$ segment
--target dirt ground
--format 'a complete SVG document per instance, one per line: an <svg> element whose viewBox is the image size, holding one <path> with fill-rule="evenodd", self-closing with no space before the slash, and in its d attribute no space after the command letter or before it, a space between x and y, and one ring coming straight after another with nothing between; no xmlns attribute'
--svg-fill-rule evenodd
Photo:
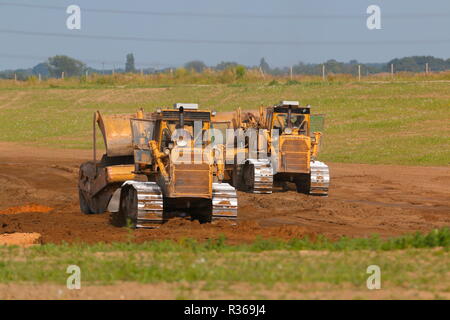
<svg viewBox="0 0 450 320"><path fill-rule="evenodd" d="M450 293L439 291L433 292L416 289L409 289L387 285L389 289L373 290L358 288L350 284L339 286L318 283L314 284L297 284L293 285L283 284L277 284L273 287L252 286L245 283L238 283L222 288L204 290L204 284L200 281L196 283L165 283L143 284L130 282L118 283L114 285L97 285L83 286L78 290L68 290L66 286L51 284L0 284L0 300L28 299L75 300L80 299L84 300L109 299L129 300L154 299L162 300L171 299L223 299L227 300L246 299L331 299L335 300L368 299L378 300L383 299L450 299Z"/></svg>
<svg viewBox="0 0 450 320"><path fill-rule="evenodd" d="M157 230L131 230L111 226L109 214L83 215L78 208L77 176L80 163L91 158L91 151L48 149L28 147L2 142L0 146L0 234L17 232L42 234L41 243L80 242L108 242L133 240L139 242L155 239L177 239L189 237L201 240L218 237L222 233L233 243L248 242L259 236L287 239L307 235L313 236L319 234L334 238L344 235L351 237L364 237L376 233L384 237L393 236L416 231L428 231L432 229L450 225L450 167L426 167L330 163L331 183L329 197L325 198L308 196L291 191L274 193L270 195L258 195L239 193L239 222L236 227L224 223L215 225L179 220L170 221Z"/></svg>
<svg viewBox="0 0 450 320"><path fill-rule="evenodd" d="M4 233L0 234L0 245L19 245L25 247L27 247L33 245L40 244L40 240L41 238L40 234L36 233Z"/></svg>

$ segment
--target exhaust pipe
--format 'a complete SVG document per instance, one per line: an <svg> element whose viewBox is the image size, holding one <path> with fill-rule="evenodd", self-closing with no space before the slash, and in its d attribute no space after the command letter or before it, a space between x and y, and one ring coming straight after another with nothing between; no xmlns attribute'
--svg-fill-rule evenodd
<svg viewBox="0 0 450 320"><path fill-rule="evenodd" d="M181 107L179 109L179 123L180 129L184 129L184 109L185 108Z"/></svg>
<svg viewBox="0 0 450 320"><path fill-rule="evenodd" d="M292 114L292 107L293 106L289 105L288 112L287 122L288 128L292 129L292 120L291 122Z"/></svg>

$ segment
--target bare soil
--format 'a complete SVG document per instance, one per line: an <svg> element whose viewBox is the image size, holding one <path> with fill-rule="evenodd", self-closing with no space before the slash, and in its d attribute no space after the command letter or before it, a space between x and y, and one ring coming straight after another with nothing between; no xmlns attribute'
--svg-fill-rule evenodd
<svg viewBox="0 0 450 320"><path fill-rule="evenodd" d="M239 193L239 222L237 226L221 223L215 225L179 220L170 221L157 230L130 230L126 228L117 228L110 224L110 214L85 215L80 212L78 202L77 181L79 164L92 158L91 151L36 148L1 142L0 147L0 234L11 233L40 233L42 243L83 242L145 241L159 239L177 239L189 237L201 240L216 238L223 233L231 243L249 242L259 236L286 239L322 234L333 239L343 236L356 237L365 237L375 233L387 237L418 231L425 232L439 227L450 226L450 167L432 167L330 163L331 185L329 197L311 197L291 191L284 192L278 191L270 195L259 195Z"/></svg>
<svg viewBox="0 0 450 320"><path fill-rule="evenodd" d="M0 234L0 245L14 245L26 247L33 245L40 244L41 240L41 235L38 233L2 233L4 234Z"/></svg>
<svg viewBox="0 0 450 320"><path fill-rule="evenodd" d="M374 300L395 299L450 299L450 294L442 290L436 290L432 291L393 286L386 282L386 287L379 290L370 290L349 284L335 285L318 283L312 284L303 283L299 284L292 284L278 283L272 287L254 286L244 283L237 283L228 286L205 290L203 281L193 283L155 283L145 284L129 282L124 282L111 285L95 285L83 286L78 290L68 290L66 286L53 284L0 284L0 300L31 299L83 300L110 299L119 300L154 299L162 300L173 299L224 299L228 300L235 299L331 299L335 300L366 299Z"/></svg>

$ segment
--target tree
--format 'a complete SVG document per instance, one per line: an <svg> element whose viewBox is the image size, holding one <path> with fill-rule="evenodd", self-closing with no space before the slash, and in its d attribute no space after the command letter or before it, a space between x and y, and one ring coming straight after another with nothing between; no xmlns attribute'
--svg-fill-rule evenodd
<svg viewBox="0 0 450 320"><path fill-rule="evenodd" d="M125 72L128 73L132 73L136 72L135 65L135 61L133 53L129 53L128 55L127 53L126 59Z"/></svg>
<svg viewBox="0 0 450 320"><path fill-rule="evenodd" d="M242 79L245 76L246 70L245 66L241 65L239 65L235 67L236 74L236 78L238 79Z"/></svg>
<svg viewBox="0 0 450 320"><path fill-rule="evenodd" d="M48 59L48 69L51 76L56 77L61 77L63 71L66 77L74 76L78 76L82 74L85 67L85 64L82 62L73 58L63 55L57 55Z"/></svg>
<svg viewBox="0 0 450 320"><path fill-rule="evenodd" d="M224 61L220 62L220 63L216 65L215 69L218 70L224 70L231 67L235 67L239 65L238 64L237 62L225 62Z"/></svg>
<svg viewBox="0 0 450 320"><path fill-rule="evenodd" d="M327 72L339 73L343 73L343 63L341 63L335 60L335 59L331 59L326 62L325 63L325 67Z"/></svg>
<svg viewBox="0 0 450 320"><path fill-rule="evenodd" d="M264 57L260 59L260 65L259 65L263 72L265 73L269 73L270 71L270 67L268 63L266 61Z"/></svg>
<svg viewBox="0 0 450 320"><path fill-rule="evenodd" d="M192 61L188 62L187 62L184 67L188 70L190 71L194 71L198 73L201 73L206 67L205 63L201 61L197 60Z"/></svg>
<svg viewBox="0 0 450 320"><path fill-rule="evenodd" d="M32 70L33 75L39 75L39 74L44 77L48 77L50 74L49 70L49 66L47 62L42 62L44 63L40 63L33 67Z"/></svg>
<svg viewBox="0 0 450 320"><path fill-rule="evenodd" d="M436 58L432 56L413 56L411 57L406 57L399 59L394 59L388 62L386 69L388 72L390 69L390 65L394 64L396 72L397 71L424 72L426 64L428 63L429 68L434 71L438 71L449 70L450 66L449 60L445 60L440 58Z"/></svg>

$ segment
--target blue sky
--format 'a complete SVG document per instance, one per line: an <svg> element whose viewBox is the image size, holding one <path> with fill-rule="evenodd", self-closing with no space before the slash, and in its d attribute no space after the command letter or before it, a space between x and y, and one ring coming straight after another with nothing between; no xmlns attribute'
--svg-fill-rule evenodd
<svg viewBox="0 0 450 320"><path fill-rule="evenodd" d="M39 0L0 0L0 69L27 67L33 66L47 57L56 54L68 54L99 68L105 63L105 68L122 67L127 53L134 52L137 67L158 66L178 66L190 60L199 59L212 66L221 61L235 61L248 65L257 65L261 57L265 57L271 66L288 66L299 62L318 63L330 59L345 61L353 59L364 62L385 62L393 58L412 55L432 55L444 58L450 58L450 1L446 0L340 0L229 0L225 1L207 0L126 1L112 0ZM82 12L82 30L67 30L65 7L72 4L80 5ZM369 30L366 26L367 6L375 4L381 7L382 30ZM49 6L45 8L11 6L10 3Z"/></svg>

